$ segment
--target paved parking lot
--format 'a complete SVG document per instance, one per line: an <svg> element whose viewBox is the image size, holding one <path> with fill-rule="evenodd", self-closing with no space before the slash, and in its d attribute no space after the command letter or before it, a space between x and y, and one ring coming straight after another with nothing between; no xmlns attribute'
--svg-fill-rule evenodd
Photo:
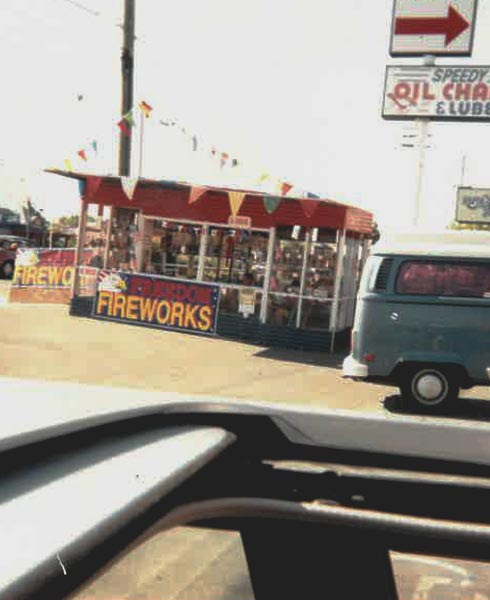
<svg viewBox="0 0 490 600"><path fill-rule="evenodd" d="M218 339L214 339L71 317L64 306L36 306L3 304L0 309L0 376L69 381L103 385L131 387L234 398L243 398L321 406L340 407L359 410L375 410L388 390L380 387L353 383L341 379L339 369L344 354L311 353L265 348Z"/></svg>

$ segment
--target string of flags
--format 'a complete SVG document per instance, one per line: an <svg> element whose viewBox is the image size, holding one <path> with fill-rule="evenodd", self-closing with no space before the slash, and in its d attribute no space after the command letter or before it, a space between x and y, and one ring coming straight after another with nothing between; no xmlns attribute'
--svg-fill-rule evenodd
<svg viewBox="0 0 490 600"><path fill-rule="evenodd" d="M153 107L145 101L143 100L139 102L136 111L134 107L121 117L121 120L117 124L120 129L128 138L131 134L132 127L136 127L135 115L134 114L139 108L140 114L144 115L145 118L149 118L153 109Z"/></svg>
<svg viewBox="0 0 490 600"><path fill-rule="evenodd" d="M220 150L216 145L206 146L197 134L192 132L186 127L180 124L178 120L173 118L158 118L158 124L165 127L176 128L189 140L193 152L203 150L219 161L220 169L228 165L233 169L241 165L240 161L225 151ZM264 208L268 214L272 214L278 209L282 199L294 188L293 184L283 179L273 178L270 173L263 171L255 182L261 186L267 182L271 185L272 192L263 196ZM133 128L137 127L138 116L147 119L152 115L153 108L146 100L141 100L137 105L123 115L116 125L125 136L131 136ZM238 191L228 191L231 214L236 217L247 193ZM77 152L78 158L87 163L90 157L98 154L98 140L93 140L89 145L79 148ZM305 192L301 196L305 199L302 203L306 215L311 216L316 209L318 196ZM121 182L122 187L129 200L133 199L138 179L134 177L122 177ZM201 186L194 186L190 188L189 204L197 202L209 188ZM64 163L67 171L73 171L73 166L71 160L65 158Z"/></svg>

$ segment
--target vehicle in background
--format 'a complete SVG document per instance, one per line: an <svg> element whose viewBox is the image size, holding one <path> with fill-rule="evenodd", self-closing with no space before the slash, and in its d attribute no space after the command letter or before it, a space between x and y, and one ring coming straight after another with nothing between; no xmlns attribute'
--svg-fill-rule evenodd
<svg viewBox="0 0 490 600"><path fill-rule="evenodd" d="M457 399L461 388L466 389L476 385L490 385L490 233L476 232L450 232L442 234L398 236L375 246L363 273L352 335L351 354L344 360L343 369L344 376L360 380L393 384L400 388L403 399L414 407L427 410L442 409Z"/></svg>
<svg viewBox="0 0 490 600"><path fill-rule="evenodd" d="M39 245L33 240L17 236L5 235L0 235L0 277L4 278L11 279L13 275L15 267L15 260L17 249L20 248L36 247Z"/></svg>

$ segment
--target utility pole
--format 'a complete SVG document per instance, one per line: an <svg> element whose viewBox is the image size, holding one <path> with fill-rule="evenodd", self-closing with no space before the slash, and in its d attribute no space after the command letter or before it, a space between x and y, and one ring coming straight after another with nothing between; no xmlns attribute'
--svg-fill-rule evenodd
<svg viewBox="0 0 490 600"><path fill-rule="evenodd" d="M135 0L124 0L123 43L121 57L121 81L122 85L121 94L121 115L124 115L133 108L133 89L134 55L135 21ZM126 136L121 129L120 134L119 159L119 175L124 176L130 176L131 160L131 136Z"/></svg>
<svg viewBox="0 0 490 600"><path fill-rule="evenodd" d="M135 0L124 0L123 41L121 52L121 117L129 112L133 107L134 52L135 26ZM131 136L127 136L121 129L119 135L119 160L118 171L120 176L130 176L131 170ZM108 267L114 219L117 217L117 210L113 207L111 207L108 225L106 232L106 241L103 264L105 269Z"/></svg>

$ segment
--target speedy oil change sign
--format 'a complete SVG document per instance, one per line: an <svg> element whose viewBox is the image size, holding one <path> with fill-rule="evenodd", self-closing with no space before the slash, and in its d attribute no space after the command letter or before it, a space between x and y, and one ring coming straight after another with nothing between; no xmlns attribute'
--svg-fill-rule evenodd
<svg viewBox="0 0 490 600"><path fill-rule="evenodd" d="M139 275L121 272L112 273L101 271L93 309L93 316L100 319L116 321L143 326L205 334L215 334L219 299L219 286L182 281L162 277Z"/></svg>
<svg viewBox="0 0 490 600"><path fill-rule="evenodd" d="M383 117L387 119L399 119L424 117L441 120L485 121L490 120L490 66L471 66L466 67L456 66L388 66L386 72L383 112Z"/></svg>

